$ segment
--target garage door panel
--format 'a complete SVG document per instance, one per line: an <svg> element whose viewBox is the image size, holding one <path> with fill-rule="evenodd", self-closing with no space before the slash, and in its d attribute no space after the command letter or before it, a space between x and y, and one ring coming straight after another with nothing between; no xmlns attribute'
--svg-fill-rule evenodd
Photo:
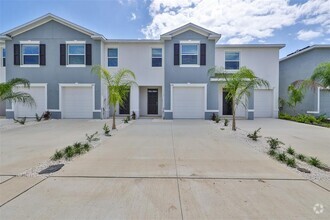
<svg viewBox="0 0 330 220"><path fill-rule="evenodd" d="M255 111L254 116L257 118L263 118L272 117L273 113L273 90L255 90L254 93L254 109Z"/></svg>
<svg viewBox="0 0 330 220"><path fill-rule="evenodd" d="M173 90L173 118L204 118L204 88L202 87L174 87Z"/></svg>
<svg viewBox="0 0 330 220"><path fill-rule="evenodd" d="M18 88L17 91L24 92L30 94L33 98L35 102L35 105L31 105L20 103L15 103L15 110L14 108L15 113L15 117L35 117L36 112L39 116L47 109L46 102L46 89L44 86L40 86L34 87L31 86L30 88Z"/></svg>
<svg viewBox="0 0 330 220"><path fill-rule="evenodd" d="M63 87L62 90L62 110L63 118L92 118L93 116L93 88L91 87Z"/></svg>

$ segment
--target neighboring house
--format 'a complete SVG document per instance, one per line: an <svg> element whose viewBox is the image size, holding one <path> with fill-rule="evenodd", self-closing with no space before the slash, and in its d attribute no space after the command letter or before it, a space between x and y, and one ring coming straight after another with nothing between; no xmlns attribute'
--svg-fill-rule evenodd
<svg viewBox="0 0 330 220"><path fill-rule="evenodd" d="M28 79L31 83L31 89L27 90L36 100L37 106L32 108L21 104L7 103L6 118L19 117L34 117L36 113L40 114L48 109L52 113L54 118L108 118L114 111L109 107L106 84L91 72L91 65L101 65L107 68L113 74L123 67L132 70L136 76L136 85L132 86L125 103L116 109L118 115L128 115L135 111L137 116L161 116L166 119L185 118L202 118L209 119L213 113L222 116L231 114L231 105L224 98L226 94L223 83L219 84L215 79L209 79L208 70L215 66L224 66L229 73L236 71L241 67L245 66L253 70L257 76L269 81L271 87L253 90L250 97L246 97L244 105L239 105L238 116L251 119L255 117L277 117L278 105L279 49L285 46L281 44L264 45L230 45L216 44L221 35L190 23L160 36L158 40L125 40L105 39L102 35L50 14L49 14L0 35L0 39L5 41L6 55L6 70L7 80L17 77Z"/></svg>
<svg viewBox="0 0 330 220"><path fill-rule="evenodd" d="M314 69L322 62L330 62L330 45L313 45L302 49L288 55L280 60L280 90L279 94L281 99L288 100L288 94L287 89L290 84L298 80L302 80L309 79L313 73ZM305 114L307 113L317 115L327 114L328 117L330 117L330 88L319 88L315 90L311 89L307 90L304 99L302 103L296 106L296 113ZM284 105L283 112L289 113L293 113L291 109L286 105Z"/></svg>
<svg viewBox="0 0 330 220"><path fill-rule="evenodd" d="M6 54L5 43L4 41L0 41L0 74L0 83L5 82L6 82L6 70L5 65L6 67ZM6 110L6 105L5 101L1 102L0 103L0 116L5 116Z"/></svg>

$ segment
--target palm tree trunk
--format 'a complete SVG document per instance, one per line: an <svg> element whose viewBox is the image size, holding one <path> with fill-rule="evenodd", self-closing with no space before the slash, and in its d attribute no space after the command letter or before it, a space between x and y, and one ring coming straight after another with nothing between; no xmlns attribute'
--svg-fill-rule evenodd
<svg viewBox="0 0 330 220"><path fill-rule="evenodd" d="M112 128L113 130L116 129L115 116L116 112L115 108L117 107L114 107L113 119Z"/></svg>
<svg viewBox="0 0 330 220"><path fill-rule="evenodd" d="M233 99L232 106L232 130L235 131L236 131L236 112L234 100Z"/></svg>

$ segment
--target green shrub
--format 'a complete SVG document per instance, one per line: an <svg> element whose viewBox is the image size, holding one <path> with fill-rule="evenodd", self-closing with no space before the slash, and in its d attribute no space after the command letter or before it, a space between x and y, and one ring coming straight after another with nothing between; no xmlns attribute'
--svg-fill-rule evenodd
<svg viewBox="0 0 330 220"><path fill-rule="evenodd" d="M284 153L286 152L281 152L283 153L279 153L276 158L278 161L285 162L287 158L286 154Z"/></svg>
<svg viewBox="0 0 330 220"><path fill-rule="evenodd" d="M298 154L297 156L297 160L298 159L305 162L307 158L306 156L302 154Z"/></svg>
<svg viewBox="0 0 330 220"><path fill-rule="evenodd" d="M125 122L123 123L128 123L130 121L126 118L122 120Z"/></svg>
<svg viewBox="0 0 330 220"><path fill-rule="evenodd" d="M286 162L287 166L289 166L295 168L296 167L296 163L295 158L287 158Z"/></svg>
<svg viewBox="0 0 330 220"><path fill-rule="evenodd" d="M65 157L67 160L71 158L75 155L75 151L73 147L69 146L65 148Z"/></svg>
<svg viewBox="0 0 330 220"><path fill-rule="evenodd" d="M277 139L279 138L275 138L269 137L266 139L268 139L267 142L269 144L270 148L275 150L276 149L281 145L283 145L285 144Z"/></svg>
<svg viewBox="0 0 330 220"><path fill-rule="evenodd" d="M295 150L290 146L287 150L286 152L291 155L295 155Z"/></svg>
<svg viewBox="0 0 330 220"><path fill-rule="evenodd" d="M218 115L216 116L214 121L217 123L219 123L221 119L220 118Z"/></svg>
<svg viewBox="0 0 330 220"><path fill-rule="evenodd" d="M56 150L56 151L52 157L51 156L51 160L55 161L58 160L62 159L64 155L65 154L61 151Z"/></svg>
<svg viewBox="0 0 330 220"><path fill-rule="evenodd" d="M73 147L71 146L67 146L64 150L65 155L66 154L71 151L73 151Z"/></svg>
<svg viewBox="0 0 330 220"><path fill-rule="evenodd" d="M90 144L86 143L83 145L83 149L88 152L89 151L91 147Z"/></svg>
<svg viewBox="0 0 330 220"><path fill-rule="evenodd" d="M229 122L228 118L227 120L226 118L224 121L224 126L228 126Z"/></svg>
<svg viewBox="0 0 330 220"><path fill-rule="evenodd" d="M96 141L101 140L97 137L95 136L98 134L97 130L95 133L90 135L86 134L86 140L90 143L94 141Z"/></svg>
<svg viewBox="0 0 330 220"><path fill-rule="evenodd" d="M253 132L254 133L250 133L246 136L255 141L259 140L258 139L258 138L262 137L257 134L260 132L261 128L258 129Z"/></svg>
<svg viewBox="0 0 330 220"><path fill-rule="evenodd" d="M104 134L107 136L110 136L110 130L109 126L105 123L103 127Z"/></svg>
<svg viewBox="0 0 330 220"><path fill-rule="evenodd" d="M309 157L308 163L313 166L318 167L320 167L321 163L319 159L316 157L311 157L310 159Z"/></svg>
<svg viewBox="0 0 330 220"><path fill-rule="evenodd" d="M277 156L277 152L273 149L270 149L268 152L269 155L273 157L276 157Z"/></svg>

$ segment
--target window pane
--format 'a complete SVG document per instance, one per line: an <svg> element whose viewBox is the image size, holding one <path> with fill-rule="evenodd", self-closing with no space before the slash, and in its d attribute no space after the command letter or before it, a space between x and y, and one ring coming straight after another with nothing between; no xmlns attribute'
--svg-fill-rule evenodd
<svg viewBox="0 0 330 220"><path fill-rule="evenodd" d="M108 49L108 57L118 57L118 49L116 48L112 48Z"/></svg>
<svg viewBox="0 0 330 220"><path fill-rule="evenodd" d="M161 67L162 65L162 58L152 58L152 67Z"/></svg>
<svg viewBox="0 0 330 220"><path fill-rule="evenodd" d="M85 46L83 45L70 45L68 46L69 50L69 54L85 54Z"/></svg>
<svg viewBox="0 0 330 220"><path fill-rule="evenodd" d="M108 58L108 66L111 67L117 67L118 65L118 58Z"/></svg>
<svg viewBox="0 0 330 220"><path fill-rule="evenodd" d="M182 64L197 64L197 55L182 55Z"/></svg>
<svg viewBox="0 0 330 220"><path fill-rule="evenodd" d="M197 45L191 45L187 44L189 45L182 45L182 54L197 54L197 47L198 49Z"/></svg>
<svg viewBox="0 0 330 220"><path fill-rule="evenodd" d="M156 48L152 49L152 57L160 57L161 59L162 55L162 49L160 48Z"/></svg>
<svg viewBox="0 0 330 220"><path fill-rule="evenodd" d="M39 46L37 45L23 45L22 50L23 48L23 54L33 54L38 55L39 53Z"/></svg>
<svg viewBox="0 0 330 220"><path fill-rule="evenodd" d="M39 64L39 56L33 55L26 55L22 56L24 57L24 64Z"/></svg>
<svg viewBox="0 0 330 220"><path fill-rule="evenodd" d="M7 49L3 48L2 53L2 57L5 58L6 56L6 50Z"/></svg>
<svg viewBox="0 0 330 220"><path fill-rule="evenodd" d="M86 63L84 61L85 56L83 55L69 55L69 64L82 64Z"/></svg>
<svg viewBox="0 0 330 220"><path fill-rule="evenodd" d="M239 69L239 62L237 61L226 61L225 64L225 69L230 70L235 70Z"/></svg>
<svg viewBox="0 0 330 220"><path fill-rule="evenodd" d="M235 60L239 61L239 52L226 52L225 55L225 59L228 60Z"/></svg>

